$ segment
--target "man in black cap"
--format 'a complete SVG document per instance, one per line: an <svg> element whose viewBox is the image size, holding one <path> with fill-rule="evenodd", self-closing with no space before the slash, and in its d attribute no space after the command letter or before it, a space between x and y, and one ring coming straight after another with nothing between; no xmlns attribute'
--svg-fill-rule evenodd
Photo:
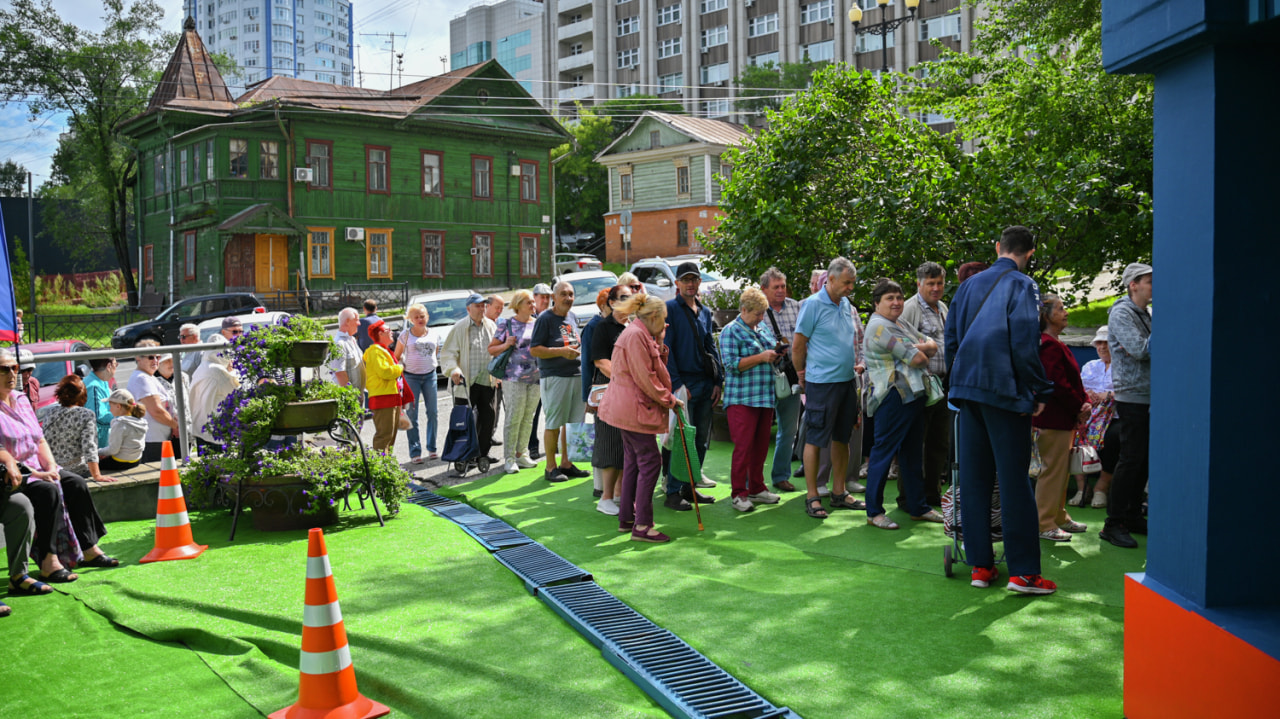
<svg viewBox="0 0 1280 719"><path fill-rule="evenodd" d="M720 397L724 375L718 348L712 337L713 328L711 312L699 302L701 271L696 263L687 260L679 265L676 272L677 297L667 302L668 324L664 342L670 349L667 365L674 391L687 391L686 406L689 420L696 429L695 443L700 465L704 459L709 443L713 407ZM676 480L670 472L671 452L664 449L662 454L667 496L664 506L679 511L690 510L694 489L684 482ZM698 502L713 503L714 498L699 493ZM713 486L707 479L702 486Z"/></svg>

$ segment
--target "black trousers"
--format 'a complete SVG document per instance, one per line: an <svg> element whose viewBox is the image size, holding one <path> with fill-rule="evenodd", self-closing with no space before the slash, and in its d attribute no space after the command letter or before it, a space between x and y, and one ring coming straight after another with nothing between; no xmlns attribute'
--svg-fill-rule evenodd
<svg viewBox="0 0 1280 719"><path fill-rule="evenodd" d="M496 422L496 414L494 406L495 388L473 383L470 388L469 396L471 405L476 415L477 433L480 446L480 456L488 456L492 444L493 434Z"/></svg>
<svg viewBox="0 0 1280 719"><path fill-rule="evenodd" d="M64 504L74 532L82 550L95 546L106 533L106 528L94 505L87 483L82 477L61 469L60 477L63 499L59 498L56 488L51 483L42 481L25 483L20 490L30 501L34 512L36 537L33 546L33 554L38 561L48 554L54 537L65 528L63 513Z"/></svg>
<svg viewBox="0 0 1280 719"><path fill-rule="evenodd" d="M1141 508L1143 493L1148 480L1149 462L1150 405L1116 401L1117 418L1122 422L1120 429L1120 452L1113 478L1109 499L1106 527L1120 525L1129 529L1144 526Z"/></svg>
<svg viewBox="0 0 1280 719"><path fill-rule="evenodd" d="M539 453L541 435L539 428L539 420L542 407L540 400L535 410L535 414L533 418L531 434L529 440L528 446L529 450L533 455Z"/></svg>
<svg viewBox="0 0 1280 719"><path fill-rule="evenodd" d="M8 577L15 578L28 574L28 558L31 552L34 527L34 511L29 499L23 493L14 493L0 507L0 522L3 526L7 552Z"/></svg>
<svg viewBox="0 0 1280 719"><path fill-rule="evenodd" d="M1104 436L1103 446L1099 453L1103 471L1114 474L1117 467L1120 455L1120 449L1122 445L1121 434L1123 422L1117 417L1113 417Z"/></svg>

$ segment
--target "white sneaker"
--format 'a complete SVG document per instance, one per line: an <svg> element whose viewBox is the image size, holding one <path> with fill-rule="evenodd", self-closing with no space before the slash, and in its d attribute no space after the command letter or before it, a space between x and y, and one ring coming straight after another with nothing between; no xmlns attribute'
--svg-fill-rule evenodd
<svg viewBox="0 0 1280 719"><path fill-rule="evenodd" d="M754 510L754 505L750 499L746 497L735 497L732 501L732 506L737 510L741 512L749 512Z"/></svg>
<svg viewBox="0 0 1280 719"><path fill-rule="evenodd" d="M614 499L603 499L603 498L598 501L596 509L597 511L607 515L614 516L618 515L620 511L619 507Z"/></svg>
<svg viewBox="0 0 1280 719"><path fill-rule="evenodd" d="M768 504L777 504L781 498L777 495L767 490L757 494L752 494L748 496L748 499L755 503Z"/></svg>
<svg viewBox="0 0 1280 719"><path fill-rule="evenodd" d="M506 473L510 474L514 474L518 472L519 468L515 460L507 460L505 463L505 469Z"/></svg>
<svg viewBox="0 0 1280 719"><path fill-rule="evenodd" d="M852 494L865 493L866 486L859 482L850 480L846 482L846 492Z"/></svg>
<svg viewBox="0 0 1280 719"><path fill-rule="evenodd" d="M515 460L516 465L521 468L525 469L537 467L538 463L532 460L526 455L520 455Z"/></svg>
<svg viewBox="0 0 1280 719"><path fill-rule="evenodd" d="M717 486L716 480L711 479L704 474L702 474L700 480L696 483L696 487L701 488L709 488Z"/></svg>
<svg viewBox="0 0 1280 719"><path fill-rule="evenodd" d="M899 467L898 462L894 460L889 471L888 476L889 479L898 479L900 475Z"/></svg>
<svg viewBox="0 0 1280 719"><path fill-rule="evenodd" d="M817 488L817 495L820 497L824 497L829 495L830 493L829 487L825 485L819 485Z"/></svg>
<svg viewBox="0 0 1280 719"><path fill-rule="evenodd" d="M1095 491L1092 499L1091 506L1093 508L1107 508L1107 493L1102 491Z"/></svg>
<svg viewBox="0 0 1280 719"><path fill-rule="evenodd" d="M1083 503L1084 491L1082 490L1078 490L1068 501L1068 505L1078 507Z"/></svg>
<svg viewBox="0 0 1280 719"><path fill-rule="evenodd" d="M868 472L869 462L863 462L859 470L858 474L859 478L867 478Z"/></svg>

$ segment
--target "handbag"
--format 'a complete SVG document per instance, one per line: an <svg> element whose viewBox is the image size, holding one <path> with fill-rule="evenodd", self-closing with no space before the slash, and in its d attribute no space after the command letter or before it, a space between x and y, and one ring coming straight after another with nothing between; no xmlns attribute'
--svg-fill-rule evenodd
<svg viewBox="0 0 1280 719"><path fill-rule="evenodd" d="M1095 448L1086 444L1073 447L1070 451L1069 464L1069 473L1074 475L1079 474L1091 474L1101 472L1102 467L1099 455Z"/></svg>
<svg viewBox="0 0 1280 719"><path fill-rule="evenodd" d="M570 462L585 462L589 463L592 461L595 438L595 424L588 422L566 424L567 436L566 440L568 448L567 453Z"/></svg>
<svg viewBox="0 0 1280 719"><path fill-rule="evenodd" d="M594 384L590 387L586 403L588 408L592 410L598 409L602 402L605 392L609 386L606 382L602 384Z"/></svg>
<svg viewBox="0 0 1280 719"><path fill-rule="evenodd" d="M410 418L403 408L399 409L398 426L399 431L406 431L410 429L412 425Z"/></svg>
<svg viewBox="0 0 1280 719"><path fill-rule="evenodd" d="M518 343L518 342L496 356L492 357L486 369L492 378L500 380L505 379L508 365ZM508 320L506 328L507 335L510 336L511 329L510 324L510 320Z"/></svg>
<svg viewBox="0 0 1280 719"><path fill-rule="evenodd" d="M1031 454L1028 472L1029 477L1034 478L1038 478L1044 467L1038 447L1038 430L1033 429L1031 439Z"/></svg>
<svg viewBox="0 0 1280 719"><path fill-rule="evenodd" d="M946 396L940 379L935 375L926 372L923 377L927 396L926 402L926 406L932 406L945 399Z"/></svg>
<svg viewBox="0 0 1280 719"><path fill-rule="evenodd" d="M792 384L786 375L775 366L773 369L774 376L775 392L777 399L781 400L792 396Z"/></svg>

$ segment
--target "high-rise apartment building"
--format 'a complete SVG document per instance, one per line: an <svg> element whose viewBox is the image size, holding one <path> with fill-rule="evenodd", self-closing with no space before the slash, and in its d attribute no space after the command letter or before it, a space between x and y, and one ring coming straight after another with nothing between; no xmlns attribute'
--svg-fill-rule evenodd
<svg viewBox="0 0 1280 719"><path fill-rule="evenodd" d="M555 82L549 82L544 3L533 0L499 0L488 4L473 5L450 22L450 70L456 70L494 58L531 94L549 109L555 106Z"/></svg>
<svg viewBox="0 0 1280 719"><path fill-rule="evenodd" d="M241 78L226 78L233 95L237 94L247 86L273 76L293 77L348 86L352 86L354 69L352 3L348 0L184 0L185 15L194 20L208 51L225 54L234 60L241 72Z"/></svg>
<svg viewBox="0 0 1280 719"><path fill-rule="evenodd" d="M958 0L923 0L914 17L886 36L858 34L846 15L853 1L864 11L862 28L908 13L903 0L882 5L876 0L546 0L547 35L561 115L573 115L575 102L592 103L641 93L682 101L690 114L747 123L752 119L736 111L734 81L748 65L810 61L846 61L861 69L879 70L885 63L892 70L903 71L917 62L938 58L939 52L929 41L936 38L956 50L969 50L975 8ZM946 123L944 118L929 118L936 126Z"/></svg>

